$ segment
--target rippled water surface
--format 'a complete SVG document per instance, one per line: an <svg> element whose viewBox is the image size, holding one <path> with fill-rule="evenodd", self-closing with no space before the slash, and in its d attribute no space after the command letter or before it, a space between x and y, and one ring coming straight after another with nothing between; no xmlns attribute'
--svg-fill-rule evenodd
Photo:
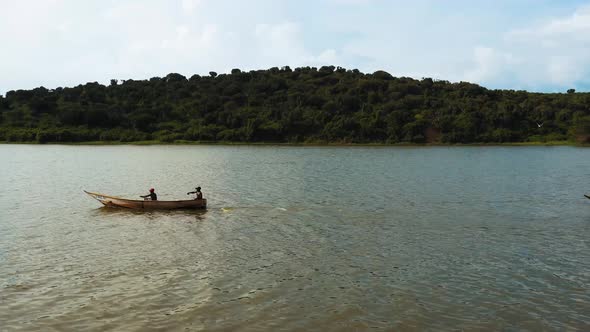
<svg viewBox="0 0 590 332"><path fill-rule="evenodd" d="M567 147L467 147L387 148L168 146L106 146L0 145L0 330L5 331L117 330L121 331L188 330L292 331L297 330L341 331L378 329L391 330L590 330L590 201L581 195L590 192L590 149ZM155 186L160 199L183 199L197 184L202 187L210 208L205 211L141 212L103 208L83 193L83 189L134 198Z"/></svg>

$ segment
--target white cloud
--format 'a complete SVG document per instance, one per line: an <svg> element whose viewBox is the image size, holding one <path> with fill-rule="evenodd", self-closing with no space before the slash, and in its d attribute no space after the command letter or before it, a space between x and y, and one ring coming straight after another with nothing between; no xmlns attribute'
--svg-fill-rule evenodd
<svg viewBox="0 0 590 332"><path fill-rule="evenodd" d="M327 49L322 52L316 57L311 61L325 64L335 64L339 62L340 61L339 57L337 53L334 49Z"/></svg>
<svg viewBox="0 0 590 332"><path fill-rule="evenodd" d="M507 78L513 79L512 85L521 88L534 89L545 86L561 89L570 88L584 83L590 73L590 6L583 6L568 16L549 20L544 23L507 32L502 44L495 47L480 47L474 49L473 67L464 74L463 79L488 84L502 82L508 85Z"/></svg>
<svg viewBox="0 0 590 332"><path fill-rule="evenodd" d="M257 43L257 47L260 51L260 55L267 61L276 65L280 62L283 64L288 64L293 61L300 61L300 59L308 56L304 46L301 35L301 29L298 24L291 22L286 22L272 25L268 24L258 24L255 28L255 34Z"/></svg>
<svg viewBox="0 0 590 332"><path fill-rule="evenodd" d="M259 67L267 67L269 63L274 66L281 66L285 65L294 66L311 66L332 65L339 62L339 57L334 49L325 49L315 53L310 50L306 46L301 25L293 22L287 22L272 25L266 24L257 24L255 31L259 53L258 59Z"/></svg>
<svg viewBox="0 0 590 332"><path fill-rule="evenodd" d="M518 65L519 61L510 53L502 53L492 48L479 46L475 48L473 54L475 66L464 74L463 80L471 82L489 82L503 79L507 73L507 68L514 65Z"/></svg>
<svg viewBox="0 0 590 332"><path fill-rule="evenodd" d="M187 13L192 13L202 2L202 0L181 0L181 5L183 10Z"/></svg>
<svg viewBox="0 0 590 332"><path fill-rule="evenodd" d="M560 18L555 18L539 26L515 30L510 33L509 37L516 40L521 39L527 39L534 36L536 37L553 38L564 36L568 38L571 38L579 34L587 34L584 39L588 38L588 33L590 33L590 5L579 7L571 16Z"/></svg>
<svg viewBox="0 0 590 332"><path fill-rule="evenodd" d="M328 0L329 3L331 3L339 5L365 5L375 1L376 0Z"/></svg>
<svg viewBox="0 0 590 332"><path fill-rule="evenodd" d="M90 81L108 83L109 79L144 79L176 72L189 76L195 73L203 74L211 70L221 72L237 68L246 70L282 66L319 65L337 60L337 51L329 48L313 50L306 45L303 24L297 21L281 19L284 15L274 1L257 0L255 4L223 3L200 0L177 0L174 6L165 0L123 0L114 2L54 0L37 4L38 11L27 10L34 4L28 0L8 4L0 14L0 42L11 47L2 51L0 65L0 95L11 89L31 88L42 85L51 88L58 86L71 86ZM269 17L277 21L264 23Z"/></svg>
<svg viewBox="0 0 590 332"><path fill-rule="evenodd" d="M433 0L415 0L411 4L386 1L362 0L336 0L289 2L269 0L234 1L226 0L109 0L24 0L18 1L0 0L0 91L0 95L10 89L72 85L92 81L107 83L110 78L127 79L141 79L176 72L189 76L195 73L222 72L237 68L246 70L288 65L292 67L307 66L336 65L371 72L382 68L397 76L430 77L454 81L467 80L491 87L540 89L587 86L590 75L590 6L571 10L569 15L542 20L537 17L529 18L503 25L487 13L457 14L450 6L461 7L458 2L448 2L444 6Z"/></svg>

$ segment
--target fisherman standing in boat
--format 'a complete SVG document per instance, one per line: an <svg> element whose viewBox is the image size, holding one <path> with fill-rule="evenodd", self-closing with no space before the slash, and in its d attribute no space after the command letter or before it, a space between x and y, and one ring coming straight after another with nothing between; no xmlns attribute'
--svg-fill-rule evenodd
<svg viewBox="0 0 590 332"><path fill-rule="evenodd" d="M157 196L155 192L154 188L150 188L149 191L151 192L147 195L143 195L139 197L146 198L150 197L150 200L155 201L157 200Z"/></svg>
<svg viewBox="0 0 590 332"><path fill-rule="evenodd" d="M188 194L186 195L192 194L196 194L196 196L195 200L199 200L203 198L202 192L201 191L201 187L197 187L196 189L195 187L196 191L186 193Z"/></svg>

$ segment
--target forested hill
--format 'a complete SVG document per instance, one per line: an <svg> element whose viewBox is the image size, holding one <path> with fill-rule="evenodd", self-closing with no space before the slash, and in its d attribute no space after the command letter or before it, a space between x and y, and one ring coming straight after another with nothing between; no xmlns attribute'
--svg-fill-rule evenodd
<svg viewBox="0 0 590 332"><path fill-rule="evenodd" d="M589 143L590 139L590 93L575 93L572 89L566 93L546 94L507 90L490 90L474 84L423 79L397 78L383 71L367 74L354 70L325 66L318 69L308 67L292 69L287 67L245 72L235 69L229 74L185 77L174 73L162 78L156 77L146 80L111 81L109 86L93 83L67 88L8 91L5 97L0 96L0 141L72 142L91 141L130 141L153 140L168 142L182 140L199 141L251 142L384 143L467 143L544 141L567 140Z"/></svg>

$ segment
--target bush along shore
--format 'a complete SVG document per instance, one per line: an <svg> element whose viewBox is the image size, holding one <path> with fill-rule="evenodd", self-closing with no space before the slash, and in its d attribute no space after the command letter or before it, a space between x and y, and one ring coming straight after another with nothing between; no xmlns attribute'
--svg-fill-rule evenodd
<svg viewBox="0 0 590 332"><path fill-rule="evenodd" d="M90 83L69 88L17 90L0 97L0 142L64 143L92 142L96 143L188 143L192 142L322 144L474 144L508 143L531 144L590 144L590 93L579 93L571 89L564 93L534 93L510 90L492 90L466 82L454 83L426 78L419 80L403 77L397 78L383 71L368 74L335 66L291 68L287 67L245 72L235 69L229 74L194 75L190 78L174 73L145 80L112 80L108 86Z"/></svg>

